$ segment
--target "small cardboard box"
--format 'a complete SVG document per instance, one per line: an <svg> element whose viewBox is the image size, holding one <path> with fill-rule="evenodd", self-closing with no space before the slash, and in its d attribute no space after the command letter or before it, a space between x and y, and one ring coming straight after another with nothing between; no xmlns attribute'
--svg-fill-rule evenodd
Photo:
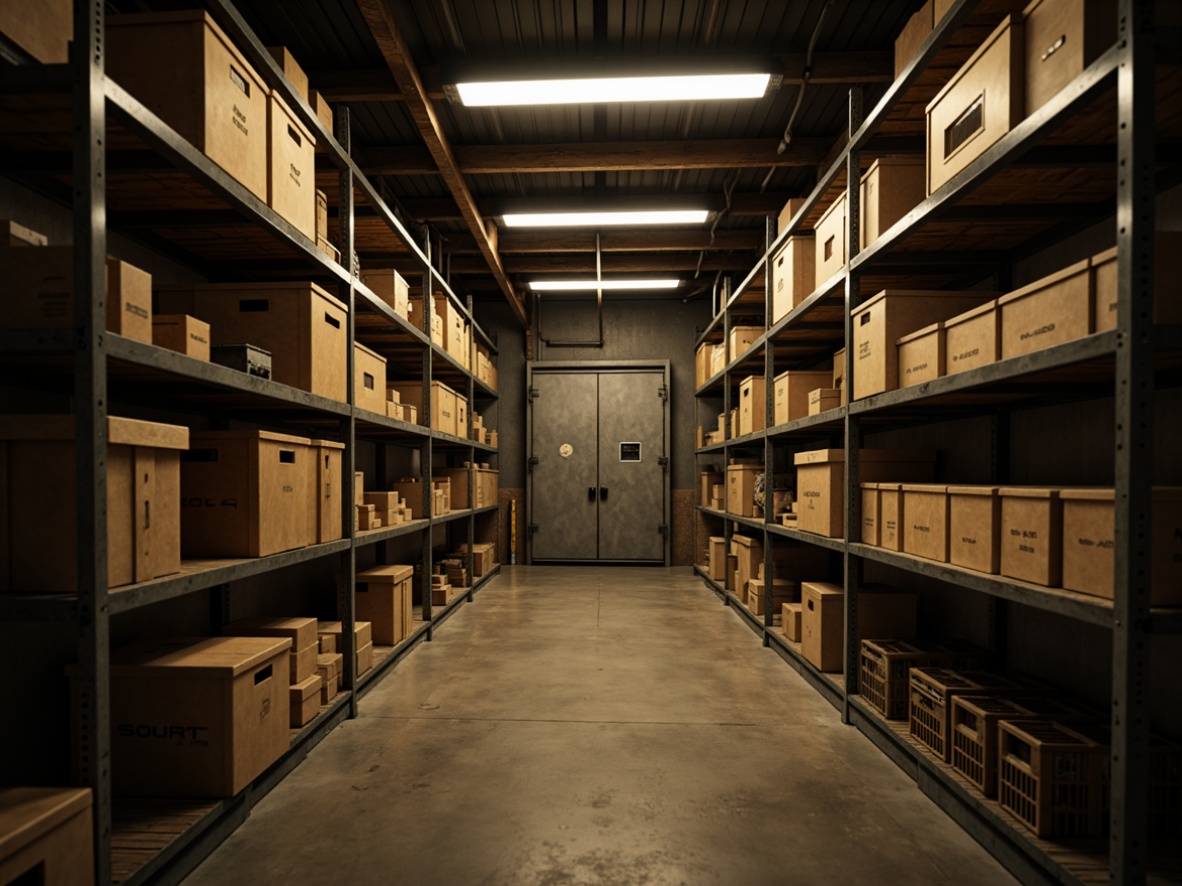
<svg viewBox="0 0 1182 886"><path fill-rule="evenodd" d="M814 248L815 252L815 268L816 286L823 284L844 267L846 262L845 238L846 234L846 197L843 193L832 203L816 223Z"/></svg>
<svg viewBox="0 0 1182 886"><path fill-rule="evenodd" d="M763 465L728 465L727 470L727 487L726 502L727 512L738 516L755 517L754 490L757 475L763 472Z"/></svg>
<svg viewBox="0 0 1182 886"><path fill-rule="evenodd" d="M359 342L354 342L354 349L354 395L356 407L383 415L386 413L387 391L386 377L387 359Z"/></svg>
<svg viewBox="0 0 1182 886"><path fill-rule="evenodd" d="M317 90L310 90L309 103L317 117L327 133L335 135L334 119L332 107Z"/></svg>
<svg viewBox="0 0 1182 886"><path fill-rule="evenodd" d="M363 675L372 669L374 661L374 644L371 642L358 648L356 656L356 675L359 676Z"/></svg>
<svg viewBox="0 0 1182 886"><path fill-rule="evenodd" d="M802 603L792 602L781 603L782 617L781 621L782 633L790 642L801 643L802 613Z"/></svg>
<svg viewBox="0 0 1182 886"><path fill-rule="evenodd" d="M742 599L746 600L747 583L758 575L764 559L764 548L761 539L737 533L731 538L732 544L731 552L737 557L736 572L736 591Z"/></svg>
<svg viewBox="0 0 1182 886"><path fill-rule="evenodd" d="M34 883L45 886L94 886L92 791L88 788L0 787L0 881L17 886Z"/></svg>
<svg viewBox="0 0 1182 886"><path fill-rule="evenodd" d="M764 376L748 376L740 383L739 392L740 403L739 408L739 436L750 434L764 429L766 425L766 389Z"/></svg>
<svg viewBox="0 0 1182 886"><path fill-rule="evenodd" d="M424 485L419 478L407 478L391 484L391 489L399 494L403 501L403 507L409 510L412 519L420 519L426 516L424 497Z"/></svg>
<svg viewBox="0 0 1182 886"><path fill-rule="evenodd" d="M289 674L289 683L294 686L316 673L316 659L319 652L319 642L314 639L311 644L292 651L288 656Z"/></svg>
<svg viewBox="0 0 1182 886"><path fill-rule="evenodd" d="M885 549L898 552L902 551L905 514L904 509L904 497L901 484L878 482L879 496L880 520L879 538L880 546Z"/></svg>
<svg viewBox="0 0 1182 886"><path fill-rule="evenodd" d="M737 326L730 329L729 348L727 355L728 359L733 362L749 350L764 333L763 327L753 326Z"/></svg>
<svg viewBox="0 0 1182 886"><path fill-rule="evenodd" d="M780 425L809 416L809 395L812 390L828 386L831 376L830 371L788 371L776 376L774 383L774 424Z"/></svg>
<svg viewBox="0 0 1182 886"><path fill-rule="evenodd" d="M318 651L317 622L315 618L295 617L257 617L237 620L223 626L222 633L226 636L289 638L292 642L289 658L293 667L292 684L300 682L315 671L315 658Z"/></svg>
<svg viewBox="0 0 1182 886"><path fill-rule="evenodd" d="M309 523L313 518L309 504L308 484L314 480L310 439L262 431L202 431L191 435L191 448L180 464L182 549L185 557L258 557L306 546L310 537Z"/></svg>
<svg viewBox="0 0 1182 886"><path fill-rule="evenodd" d="M267 142L268 146L267 203L277 214L310 240L316 242L315 140L310 130L294 115L289 106L273 91L268 97L267 109L268 121Z"/></svg>
<svg viewBox="0 0 1182 886"><path fill-rule="evenodd" d="M1056 587L1060 585L1062 560L1062 503L1057 489L1025 487L1000 487L999 492L1001 499L1001 541L1000 572L1005 576L1045 586Z"/></svg>
<svg viewBox="0 0 1182 886"><path fill-rule="evenodd" d="M899 385L902 388L931 381L945 375L945 343L944 324L939 321L915 332L897 339L897 353Z"/></svg>
<svg viewBox="0 0 1182 886"><path fill-rule="evenodd" d="M75 419L72 415L0 415L0 590L21 593L77 593L76 476ZM180 572L181 492L181 452L189 447L189 429L184 427L111 416L107 418L107 586L115 587ZM63 531L49 533L48 528L65 526Z"/></svg>
<svg viewBox="0 0 1182 886"><path fill-rule="evenodd" d="M1001 358L1005 359L1040 350L1089 335L1093 330L1093 303L1088 260L1083 260L998 299L1001 331Z"/></svg>
<svg viewBox="0 0 1182 886"><path fill-rule="evenodd" d="M808 399L808 415L813 416L839 407L840 401L840 391L830 388L819 388L809 392Z"/></svg>
<svg viewBox="0 0 1182 886"><path fill-rule="evenodd" d="M116 795L139 797L231 797L241 792L289 747L289 701L286 657L292 644L288 638L242 637L150 640L112 651L110 664L111 772Z"/></svg>
<svg viewBox="0 0 1182 886"><path fill-rule="evenodd" d="M361 281L398 314L409 320L409 284L397 271L391 268L362 270L360 276Z"/></svg>
<svg viewBox="0 0 1182 886"><path fill-rule="evenodd" d="M381 516L379 515L375 506L371 504L362 505L356 506L356 527L357 531L371 531L382 527L383 523Z"/></svg>
<svg viewBox="0 0 1182 886"><path fill-rule="evenodd" d="M781 210L777 219L777 233L781 234L787 230L793 217L799 212L806 202L806 198L790 198Z"/></svg>
<svg viewBox="0 0 1182 886"><path fill-rule="evenodd" d="M794 455L797 477L797 513L799 529L832 538L844 537L844 450L831 449L799 452ZM893 450L860 450L860 475L867 482L877 482L886 478L913 481L930 481L933 475L935 454L929 451Z"/></svg>
<svg viewBox="0 0 1182 886"><path fill-rule="evenodd" d="M700 387L712 376L711 367L714 345L710 343L703 343L697 349L695 353L695 387Z"/></svg>
<svg viewBox="0 0 1182 886"><path fill-rule="evenodd" d="M992 300L947 320L943 324L944 332L945 373L950 375L992 363L1000 359L1001 349L1001 332L996 300Z"/></svg>
<svg viewBox="0 0 1182 886"><path fill-rule="evenodd" d="M848 405L848 387L846 384L846 350L844 347L834 354L833 361L832 375L833 381L832 387L840 392L840 405L844 406Z"/></svg>
<svg viewBox="0 0 1182 886"><path fill-rule="evenodd" d="M843 668L843 657L844 591L840 586L826 582L806 582L802 585L801 650L803 657L821 671L840 672Z"/></svg>
<svg viewBox="0 0 1182 886"><path fill-rule="evenodd" d="M932 32L936 19L934 15L933 0L927 0L903 27L894 44L894 77L897 79L909 64L925 41Z"/></svg>
<svg viewBox="0 0 1182 886"><path fill-rule="evenodd" d="M206 362L210 360L210 328L209 324L187 315L155 315L152 319L152 341L156 346L166 348Z"/></svg>
<svg viewBox="0 0 1182 886"><path fill-rule="evenodd" d="M853 398L858 399L899 388L898 341L900 337L978 305L994 297L995 293L956 292L919 290L883 290L853 311L854 343L855 353L853 387Z"/></svg>
<svg viewBox="0 0 1182 886"><path fill-rule="evenodd" d="M282 46L267 47L268 52L272 57L284 75L292 85L297 93L307 101L309 100L309 91L308 77L287 48Z"/></svg>
<svg viewBox="0 0 1182 886"><path fill-rule="evenodd" d="M1113 0L1034 0L1023 10L1024 36L1025 112L1028 117L1056 95L1117 40L1117 3Z"/></svg>
<svg viewBox="0 0 1182 886"><path fill-rule="evenodd" d="M464 439L469 439L469 426L470 418L467 397L457 392L455 395L456 404L455 411L455 420L456 426L455 435Z"/></svg>
<svg viewBox="0 0 1182 886"><path fill-rule="evenodd" d="M924 158L918 154L878 157L861 178L860 248L864 249L875 242L880 236L924 200L926 179Z"/></svg>
<svg viewBox="0 0 1182 886"><path fill-rule="evenodd" d="M711 354L710 378L722 372L727 364L727 347L722 343L715 345Z"/></svg>
<svg viewBox="0 0 1182 886"><path fill-rule="evenodd" d="M431 382L431 421L429 427L451 435L456 435L456 392L442 382L435 381ZM422 402L422 382L387 382L387 388L398 392L402 405L413 407L418 415L423 415Z"/></svg>
<svg viewBox="0 0 1182 886"><path fill-rule="evenodd" d="M11 247L44 246L48 246L48 238L44 235L12 220L0 220L0 247L7 246Z"/></svg>
<svg viewBox="0 0 1182 886"><path fill-rule="evenodd" d="M468 557L468 547L465 543L459 546L456 553L449 556L470 562L473 579L478 579L489 573L496 564L496 543L489 542L487 543L474 543L472 557Z"/></svg>
<svg viewBox="0 0 1182 886"><path fill-rule="evenodd" d="M317 672L298 683L289 686L289 724L291 728L300 728L311 722L320 711L322 680Z"/></svg>
<svg viewBox="0 0 1182 886"><path fill-rule="evenodd" d="M789 313L816 289L816 251L815 238L811 235L798 234L788 238L772 257L772 319L769 325L773 325Z"/></svg>
<svg viewBox="0 0 1182 886"><path fill-rule="evenodd" d="M343 456L344 444L333 441L316 439L310 441L310 456L312 460L312 470L308 483L310 508L309 527L309 544L325 543L343 538L342 508L343 504L340 491L343 487Z"/></svg>
<svg viewBox="0 0 1182 886"><path fill-rule="evenodd" d="M726 581L726 567L727 553L725 537L717 536L710 536L709 543L708 574L710 579L720 583Z"/></svg>
<svg viewBox="0 0 1182 886"><path fill-rule="evenodd" d="M904 484L902 488L906 518L903 533L903 552L911 555L941 562L947 562L949 554L949 499L947 486L926 484Z"/></svg>
<svg viewBox="0 0 1182 886"><path fill-rule="evenodd" d="M364 495L364 472L357 470L354 474L354 504L358 506L365 504Z"/></svg>
<svg viewBox="0 0 1182 886"><path fill-rule="evenodd" d="M1063 530L1063 549L1062 586L1067 589L1109 599L1114 595L1114 551L1115 517L1114 490L1110 489L1065 489L1061 491ZM1152 490L1150 575L1151 581L1150 606L1182 606L1182 487L1156 487Z"/></svg>
<svg viewBox="0 0 1182 886"><path fill-rule="evenodd" d="M948 490L949 500L949 563L989 574L996 574L1000 567L1000 547L1001 515L1000 500L997 486L949 486Z"/></svg>
<svg viewBox="0 0 1182 886"><path fill-rule="evenodd" d="M861 505L862 527L861 542L866 545L879 546L881 541L881 502L878 483L864 482L860 484L861 494Z"/></svg>
<svg viewBox="0 0 1182 886"><path fill-rule="evenodd" d="M376 645L393 646L410 636L412 628L412 583L414 568L408 565L385 565L358 572L355 581L355 602L357 618L372 622L372 640Z"/></svg>
<svg viewBox="0 0 1182 886"><path fill-rule="evenodd" d="M326 645L330 645L335 651L335 636L325 634L320 636L322 652L317 656L317 664L318 672L325 684L332 687L333 693L341 687L343 675L343 655L334 651L328 652L323 651Z"/></svg>
<svg viewBox="0 0 1182 886"><path fill-rule="evenodd" d="M377 492L365 492L364 497L366 506L373 506L375 513L387 526L395 523L397 511L401 509L401 498L399 493L390 491L379 491Z"/></svg>
<svg viewBox="0 0 1182 886"><path fill-rule="evenodd" d="M334 649L342 654L345 649L343 634L343 623L339 621L319 621L317 628L320 637L327 635L333 638ZM358 620L354 621L355 644L359 653L367 645L372 646L373 640L371 623L367 621Z"/></svg>
<svg viewBox="0 0 1182 886"><path fill-rule="evenodd" d="M724 477L722 473L714 471L704 471L700 474L701 506L708 507L713 496L713 488L718 484L724 482Z"/></svg>
<svg viewBox="0 0 1182 886"><path fill-rule="evenodd" d="M1182 232L1156 231L1155 235L1154 254L1154 294L1153 323L1160 325L1182 325L1182 300L1177 293L1177 281L1182 278ZM1093 257L1091 261L1094 309L1094 332L1100 332L1115 329L1117 325L1117 250L1115 247Z"/></svg>
<svg viewBox="0 0 1182 886"><path fill-rule="evenodd" d="M449 479L449 506L451 510L462 510L471 507L469 489L471 470L465 466L461 468L435 468L432 472L433 479Z"/></svg>
<svg viewBox="0 0 1182 886"><path fill-rule="evenodd" d="M927 106L927 194L931 194L953 178L1023 119L1025 108L1023 61L1025 49L1024 28L1020 15L1010 14L992 33Z"/></svg>
<svg viewBox="0 0 1182 886"><path fill-rule="evenodd" d="M776 579L771 590L771 601L767 600L768 587L765 578L748 578L748 605L752 611L762 616L769 602L773 618L781 613L781 608L784 603L792 602L794 598L798 598L800 593L798 584L786 579Z"/></svg>

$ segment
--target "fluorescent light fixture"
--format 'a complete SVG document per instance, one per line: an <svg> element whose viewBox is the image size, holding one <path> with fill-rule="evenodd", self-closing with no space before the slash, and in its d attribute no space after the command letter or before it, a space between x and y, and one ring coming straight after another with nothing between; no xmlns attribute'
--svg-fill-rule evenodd
<svg viewBox="0 0 1182 886"><path fill-rule="evenodd" d="M574 279L566 280L532 281L529 284L531 291L593 291L597 289L608 290L648 290L676 288L682 284L680 279L616 279L597 281L593 279Z"/></svg>
<svg viewBox="0 0 1182 886"><path fill-rule="evenodd" d="M463 105L471 107L509 105L535 105L616 102L751 99L762 98L779 78L766 73L738 73L734 74L711 74L524 80L457 83L454 88Z"/></svg>
<svg viewBox="0 0 1182 886"><path fill-rule="evenodd" d="M594 227L627 225L694 224L704 223L708 217L708 210L684 210L595 211L530 213L504 213L503 218L506 227Z"/></svg>

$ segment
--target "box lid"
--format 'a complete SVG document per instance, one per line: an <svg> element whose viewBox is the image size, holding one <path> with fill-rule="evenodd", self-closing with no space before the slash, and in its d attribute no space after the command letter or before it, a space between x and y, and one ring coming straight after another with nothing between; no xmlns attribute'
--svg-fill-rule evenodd
<svg viewBox="0 0 1182 886"><path fill-rule="evenodd" d="M237 620L223 627L223 634L230 636L246 636L289 637L293 642L292 653L316 642L317 635L315 618L301 617L258 617Z"/></svg>
<svg viewBox="0 0 1182 886"><path fill-rule="evenodd" d="M218 441L251 440L285 443L295 445L310 446L312 441L307 438L260 430L224 430L222 431L207 431L195 432L191 434L191 441L195 448L198 441L204 443L217 443Z"/></svg>
<svg viewBox="0 0 1182 886"><path fill-rule="evenodd" d="M347 306L316 283L308 281L288 281L283 282L216 283L195 285L190 287L180 287L184 289L190 289L195 292L221 292L225 291L256 292L311 291L342 311L347 312Z"/></svg>
<svg viewBox="0 0 1182 886"><path fill-rule="evenodd" d="M1023 19L1020 13L1011 13L1005 17L997 27L973 53L958 71L928 103L925 109L925 115L930 115L933 109L961 80L961 74L967 71L1003 36L1012 28L1016 29L1017 39L1021 40ZM1021 43L1015 51L1021 53Z"/></svg>
<svg viewBox="0 0 1182 886"><path fill-rule="evenodd" d="M321 689L322 683L322 679L319 674L315 674L300 682L290 686L290 691L294 697L298 697L301 701L305 701L314 695L318 695Z"/></svg>
<svg viewBox="0 0 1182 886"><path fill-rule="evenodd" d="M844 589L840 586L836 584L827 582L806 582L802 583L802 594L804 594L818 598L844 595Z"/></svg>
<svg viewBox="0 0 1182 886"><path fill-rule="evenodd" d="M360 351L383 364L387 363L387 359L362 343L355 341L354 345L355 349Z"/></svg>
<svg viewBox="0 0 1182 886"><path fill-rule="evenodd" d="M904 336L900 337L896 340L896 345L900 345L936 334L943 330L945 323L938 321Z"/></svg>
<svg viewBox="0 0 1182 886"><path fill-rule="evenodd" d="M1003 497L1036 498L1053 499L1058 497L1060 489L1054 488L1026 487L1000 487L999 494Z"/></svg>
<svg viewBox="0 0 1182 886"><path fill-rule="evenodd" d="M1065 279L1086 273L1090 265L1090 259L1085 259L1039 279L1025 286L999 298L997 302L1000 307L1025 297L1032 293L1040 291Z"/></svg>
<svg viewBox="0 0 1182 886"><path fill-rule="evenodd" d="M765 377L761 375L760 376L750 375L740 381L740 388L751 387L756 383L762 383Z"/></svg>
<svg viewBox="0 0 1182 886"><path fill-rule="evenodd" d="M949 495L963 495L996 496L1000 487L994 486L968 485L953 485L948 487L948 491Z"/></svg>
<svg viewBox="0 0 1182 886"><path fill-rule="evenodd" d="M845 451L841 449L824 449L801 452L794 454L794 464L798 465L819 464L834 462L844 462Z"/></svg>
<svg viewBox="0 0 1182 886"><path fill-rule="evenodd" d="M988 313L996 310L998 301L995 298L983 304L977 306L943 322L946 331L953 326L971 320Z"/></svg>
<svg viewBox="0 0 1182 886"><path fill-rule="evenodd" d="M1093 268L1102 265L1109 263L1117 259L1118 251L1118 247L1113 247L1096 254L1090 259L1090 263Z"/></svg>
<svg viewBox="0 0 1182 886"><path fill-rule="evenodd" d="M971 291L935 290L917 290L887 289L879 292L853 310L850 315L857 316L889 298L927 298L972 297L979 294ZM979 293L982 298L987 298L989 293Z"/></svg>
<svg viewBox="0 0 1182 886"><path fill-rule="evenodd" d="M343 631L343 625L341 621L319 621L317 629L319 633L340 635ZM355 633L360 634L370 627L370 623L366 621L355 621Z"/></svg>
<svg viewBox="0 0 1182 886"><path fill-rule="evenodd" d="M726 543L726 538L722 536L711 536L709 539L712 544Z"/></svg>
<svg viewBox="0 0 1182 886"><path fill-rule="evenodd" d="M339 666L343 661L343 653L319 653L317 657L318 666L329 667Z"/></svg>
<svg viewBox="0 0 1182 886"><path fill-rule="evenodd" d="M877 491L880 485L879 483L873 482L861 482L859 487L863 490L872 490Z"/></svg>
<svg viewBox="0 0 1182 886"><path fill-rule="evenodd" d="M1076 488L1060 490L1060 499L1083 500L1114 500L1114 490L1110 488ZM1151 490L1151 498L1153 502L1171 502L1182 501L1182 487L1174 486L1154 486Z"/></svg>
<svg viewBox="0 0 1182 886"><path fill-rule="evenodd" d="M880 492L900 493L902 489L902 483L886 482L879 482L877 485Z"/></svg>
<svg viewBox="0 0 1182 886"><path fill-rule="evenodd" d="M324 449L343 450L346 446L342 443L328 440L318 439L309 440L311 446Z"/></svg>
<svg viewBox="0 0 1182 886"><path fill-rule="evenodd" d="M731 536L733 542L747 548L756 547L754 546L762 547L762 540L755 537L739 534L735 534Z"/></svg>
<svg viewBox="0 0 1182 886"><path fill-rule="evenodd" d="M814 371L812 370L788 370L777 375L773 380L777 383L783 379L794 377L807 379L811 377L828 380L832 378L832 374L831 370Z"/></svg>
<svg viewBox="0 0 1182 886"><path fill-rule="evenodd" d="M727 470L728 474L732 472L751 472L753 473L762 471L764 466L761 464L739 464L735 465L728 465Z"/></svg>
<svg viewBox="0 0 1182 886"><path fill-rule="evenodd" d="M189 448L190 431L187 427L113 416L108 416L107 422L108 444L127 445L184 450ZM71 415L0 415L0 440L30 440L34 441L73 440L75 436L75 417Z"/></svg>
<svg viewBox="0 0 1182 886"><path fill-rule="evenodd" d="M0 859L10 858L71 817L88 811L92 802L89 788L9 787L0 789Z"/></svg>
<svg viewBox="0 0 1182 886"><path fill-rule="evenodd" d="M822 387L810 391L808 395L810 402L817 401L821 401L829 399L836 399L840 397L840 390L829 387Z"/></svg>
<svg viewBox="0 0 1182 886"><path fill-rule="evenodd" d="M937 494L946 494L948 490L947 485L933 484L902 484L902 489L904 492Z"/></svg>
<svg viewBox="0 0 1182 886"><path fill-rule="evenodd" d="M235 677L267 661L292 649L292 641L286 637L231 637L156 639L138 642L111 652L111 674L122 676L181 676Z"/></svg>
<svg viewBox="0 0 1182 886"><path fill-rule="evenodd" d="M919 462L936 460L935 450L872 449L859 450L859 457L862 461L887 462L892 461ZM796 465L844 461L844 449L823 449L796 453L793 460Z"/></svg>
<svg viewBox="0 0 1182 886"><path fill-rule="evenodd" d="M803 605L799 602L786 602L782 604L782 611L800 613Z"/></svg>
<svg viewBox="0 0 1182 886"><path fill-rule="evenodd" d="M924 167L926 157L922 154L903 154L877 157L862 176L863 183L881 167L889 166L900 167Z"/></svg>
<svg viewBox="0 0 1182 886"><path fill-rule="evenodd" d="M843 191L822 214L816 223L814 229L821 227L833 212L839 209L844 212L846 197L845 192Z"/></svg>

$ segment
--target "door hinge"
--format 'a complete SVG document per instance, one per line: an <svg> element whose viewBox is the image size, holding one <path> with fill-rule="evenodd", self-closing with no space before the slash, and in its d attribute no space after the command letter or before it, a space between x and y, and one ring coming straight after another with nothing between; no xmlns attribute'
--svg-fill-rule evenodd
<svg viewBox="0 0 1182 886"><path fill-rule="evenodd" d="M667 537L669 529L667 524L662 524L658 527L658 531L663 537Z"/></svg>
<svg viewBox="0 0 1182 886"><path fill-rule="evenodd" d="M667 385L661 385L658 391L658 395L663 402L668 402L669 391Z"/></svg>
<svg viewBox="0 0 1182 886"><path fill-rule="evenodd" d="M529 401L532 403L536 398L540 397L540 391L535 387L529 387L527 392Z"/></svg>
<svg viewBox="0 0 1182 886"><path fill-rule="evenodd" d="M531 473L535 465L539 465L539 458L536 456L530 456L528 460L528 468Z"/></svg>
<svg viewBox="0 0 1182 886"><path fill-rule="evenodd" d="M662 456L657 459L659 465L662 466L663 470L667 471L669 463L669 458L666 456Z"/></svg>
<svg viewBox="0 0 1182 886"><path fill-rule="evenodd" d="M530 523L527 528L528 534L532 537L539 529L538 524L534 523Z"/></svg>

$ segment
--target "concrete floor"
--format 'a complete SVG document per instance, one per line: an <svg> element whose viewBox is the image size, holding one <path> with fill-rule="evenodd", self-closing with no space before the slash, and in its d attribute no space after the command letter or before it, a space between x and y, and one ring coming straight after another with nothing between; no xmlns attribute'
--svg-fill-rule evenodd
<svg viewBox="0 0 1182 886"><path fill-rule="evenodd" d="M283 883L534 884L538 886L816 883L1003 884L1014 880L900 771L769 649L686 569L515 567L504 572L361 701L361 716L340 726L257 807L249 819L186 882L193 885Z"/></svg>

